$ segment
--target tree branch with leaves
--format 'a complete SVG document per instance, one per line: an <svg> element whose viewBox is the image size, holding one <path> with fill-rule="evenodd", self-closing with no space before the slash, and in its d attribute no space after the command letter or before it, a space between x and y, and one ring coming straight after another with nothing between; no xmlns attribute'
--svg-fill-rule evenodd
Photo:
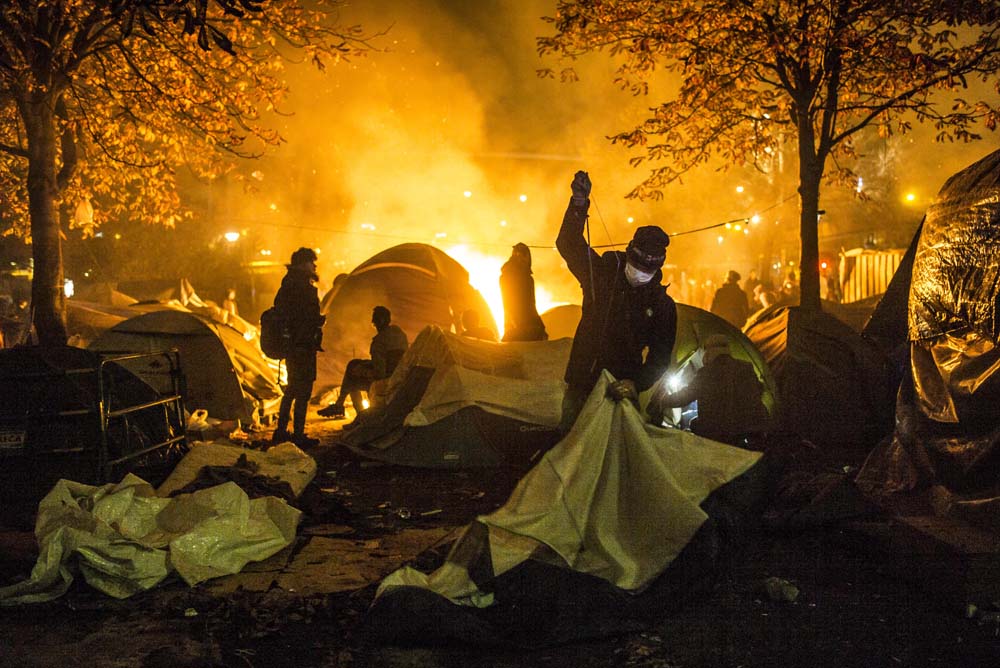
<svg viewBox="0 0 1000 668"><path fill-rule="evenodd" d="M946 3L931 0L891 3L870 0L781 0L759 4L740 0L559 0L554 16L544 18L556 32L537 40L539 54L571 63L557 74L564 80L574 80L571 62L587 53L604 52L617 64L615 83L636 95L661 95L669 99L651 108L651 116L632 128L610 135L610 141L638 151L630 164L650 167L644 179L628 195L635 198L660 198L664 188L715 157L733 165L753 165L768 170L768 160L787 143L793 144L799 163L802 306L819 309L818 216L822 181L843 181L852 174L846 165L855 157L854 137L869 127L884 136L910 131L913 121L934 124L939 141L973 141L981 137L974 129L979 123L994 131L1000 116L994 103L956 98L944 107L945 93L962 90L973 77L996 85L1000 58L1000 9L994 1ZM540 70L540 76L557 77L553 67Z"/></svg>

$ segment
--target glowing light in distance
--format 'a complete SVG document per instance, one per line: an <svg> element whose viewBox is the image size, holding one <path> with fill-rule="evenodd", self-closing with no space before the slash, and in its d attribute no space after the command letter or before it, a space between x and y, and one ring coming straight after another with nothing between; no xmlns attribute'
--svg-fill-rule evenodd
<svg viewBox="0 0 1000 668"><path fill-rule="evenodd" d="M460 263L469 273L469 283L483 296L501 335L503 331L503 304L499 286L500 269L507 258L485 255L464 245L457 245L446 249L446 253ZM536 302L539 312L543 312L542 306L538 299L539 295L538 285L536 283Z"/></svg>
<svg viewBox="0 0 1000 668"><path fill-rule="evenodd" d="M744 191L744 186L740 185L736 186L736 192L739 193L743 193Z"/></svg>
<svg viewBox="0 0 1000 668"><path fill-rule="evenodd" d="M856 190L858 193L862 192L863 186L863 181L862 177L859 176L857 181Z"/></svg>
<svg viewBox="0 0 1000 668"><path fill-rule="evenodd" d="M751 217L749 222L755 225L759 223L761 219L759 215L755 214Z"/></svg>
<svg viewBox="0 0 1000 668"><path fill-rule="evenodd" d="M824 270L828 268L828 264L826 261L822 261L820 264L820 268Z"/></svg>
<svg viewBox="0 0 1000 668"><path fill-rule="evenodd" d="M908 202L912 202L915 201L916 197L914 193L907 193L905 197L905 198Z"/></svg>
<svg viewBox="0 0 1000 668"><path fill-rule="evenodd" d="M119 233L115 233L114 237L116 240L120 240L122 237L123 236Z"/></svg>
<svg viewBox="0 0 1000 668"><path fill-rule="evenodd" d="M313 248L314 252L318 255L322 252L321 248Z"/></svg>
<svg viewBox="0 0 1000 668"><path fill-rule="evenodd" d="M235 231L229 231L223 234L224 237L227 242L232 243L236 242L240 237L240 233Z"/></svg>
<svg viewBox="0 0 1000 668"><path fill-rule="evenodd" d="M682 378L680 373L669 375L666 379L666 383L669 388L672 392L675 392L682 388L683 386Z"/></svg>
<svg viewBox="0 0 1000 668"><path fill-rule="evenodd" d="M526 194L522 194L519 196L519 200L522 202L526 202L527 200L527 196Z"/></svg>
<svg viewBox="0 0 1000 668"><path fill-rule="evenodd" d="M735 229L735 231L740 231L743 229L742 225L738 224L736 224L733 229Z"/></svg>
<svg viewBox="0 0 1000 668"><path fill-rule="evenodd" d="M721 235L717 237L717 243L721 245L724 241L723 235L722 237Z"/></svg>
<svg viewBox="0 0 1000 668"><path fill-rule="evenodd" d="M370 406L368 399L362 399L362 409L367 410Z"/></svg>
<svg viewBox="0 0 1000 668"><path fill-rule="evenodd" d="M743 228L743 233L746 235L748 235L750 230L748 229L750 228Z"/></svg>
<svg viewBox="0 0 1000 668"><path fill-rule="evenodd" d="M507 225L507 221L505 220L501 220L498 224L502 227L506 227Z"/></svg>
<svg viewBox="0 0 1000 668"><path fill-rule="evenodd" d="M259 253L263 256L268 256L272 255L272 251L269 249L261 249Z"/></svg>
<svg viewBox="0 0 1000 668"><path fill-rule="evenodd" d="M276 203L271 203L269 206L270 210L273 211L277 211L278 209L278 207Z"/></svg>
<svg viewBox="0 0 1000 668"><path fill-rule="evenodd" d="M627 217L627 222L631 224L632 223L634 222L634 218L632 216L628 216L630 217Z"/></svg>
<svg viewBox="0 0 1000 668"><path fill-rule="evenodd" d="M732 223L727 222L725 225L725 228L728 229L732 229Z"/></svg>
<svg viewBox="0 0 1000 668"><path fill-rule="evenodd" d="M376 229L374 225L375 224L367 223L362 223L360 227L364 230L373 231Z"/></svg>
<svg viewBox="0 0 1000 668"><path fill-rule="evenodd" d="M445 232L439 232L435 234L435 238L441 239L447 237L447 233Z"/></svg>
<svg viewBox="0 0 1000 668"><path fill-rule="evenodd" d="M468 190L467 190L463 192L463 196L467 198L471 198L472 194L472 192Z"/></svg>
<svg viewBox="0 0 1000 668"><path fill-rule="evenodd" d="M66 298L72 298L75 293L75 287L73 279L64 279L64 294Z"/></svg>

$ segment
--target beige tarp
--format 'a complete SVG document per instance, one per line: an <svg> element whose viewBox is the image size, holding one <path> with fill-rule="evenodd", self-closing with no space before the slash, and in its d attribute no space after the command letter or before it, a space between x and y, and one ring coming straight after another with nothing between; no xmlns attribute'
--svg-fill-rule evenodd
<svg viewBox="0 0 1000 668"><path fill-rule="evenodd" d="M152 588L174 571L191 586L210 578L239 572L248 562L264 560L293 542L301 512L273 496L250 500L240 487L232 482L167 499L157 496L151 485L129 473L120 483L92 486L61 479L40 504L35 531L40 553L29 580L0 589L0 606L47 601L62 596L74 579L71 564L74 558L87 583L118 599Z"/></svg>
<svg viewBox="0 0 1000 668"><path fill-rule="evenodd" d="M494 343L455 335L429 326L416 339L389 382L389 392L402 383L412 366L433 367L437 370L420 401L405 419L405 426L425 426L469 406L477 406L490 413L554 428L559 422L565 385L562 379L572 343L571 339L524 343Z"/></svg>
<svg viewBox="0 0 1000 668"><path fill-rule="evenodd" d="M616 402L605 397L611 377L605 370L571 432L522 479L504 506L467 527L443 566L429 575L407 567L385 578L378 592L405 585L427 588L458 603L481 606L491 604L491 595L482 593L469 577L469 567L488 549L494 577L532 556L605 579L622 589L640 591L668 567L708 517L699 505L711 492L747 471L762 456L677 430L649 426L630 402Z"/></svg>

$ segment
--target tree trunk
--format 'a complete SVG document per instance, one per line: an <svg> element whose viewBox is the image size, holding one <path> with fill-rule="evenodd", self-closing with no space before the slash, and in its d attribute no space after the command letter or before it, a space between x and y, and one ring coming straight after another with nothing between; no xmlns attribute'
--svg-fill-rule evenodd
<svg viewBox="0 0 1000 668"><path fill-rule="evenodd" d="M56 202L58 197L57 176L57 143L53 100L49 96L42 95L22 103L22 114L27 136L29 163L27 183L34 267L32 285L32 317L39 343L43 345L65 345L67 339L60 227Z"/></svg>
<svg viewBox="0 0 1000 668"><path fill-rule="evenodd" d="M818 235L819 197L823 168L822 159L815 153L813 131L811 123L807 121L799 128L799 180L800 208L800 305L804 310L821 311L819 264Z"/></svg>

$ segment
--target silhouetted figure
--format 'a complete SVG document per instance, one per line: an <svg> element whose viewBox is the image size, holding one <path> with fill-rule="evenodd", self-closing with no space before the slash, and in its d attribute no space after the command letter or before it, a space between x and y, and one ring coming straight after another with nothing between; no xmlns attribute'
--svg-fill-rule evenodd
<svg viewBox="0 0 1000 668"><path fill-rule="evenodd" d="M504 309L504 334L502 340L506 342L519 341L539 341L548 339L544 325L536 309L535 287L531 266L531 256L529 247L521 242L513 247L511 256L502 267L499 281Z"/></svg>
<svg viewBox="0 0 1000 668"><path fill-rule="evenodd" d="M712 335L704 343L703 365L685 387L671 393L657 391L651 399L646 409L654 423L662 425L662 416L667 409L686 406L697 400L697 417L691 421L691 431L701 436L725 443L736 444L747 435L766 431L770 422L770 416L762 400L764 388L751 363L733 358L729 352L729 340L723 335Z"/></svg>
<svg viewBox="0 0 1000 668"><path fill-rule="evenodd" d="M496 335L492 330L485 326L481 325L480 315L478 311L474 309L466 309L462 315L462 329L461 336L494 342L498 341Z"/></svg>
<svg viewBox="0 0 1000 668"><path fill-rule="evenodd" d="M577 171L571 186L572 195L557 238L557 248L583 289L582 315L575 334L565 375L567 386L559 428L565 432L570 429L603 370L607 369L617 380L608 390L617 402L626 398L636 401L639 392L651 387L668 368L676 334L677 314L675 303L661 283L663 263L670 237L657 226L644 226L637 229L625 252L609 251L599 256L588 244L583 233L589 205L591 182L586 172Z"/></svg>
<svg viewBox="0 0 1000 668"><path fill-rule="evenodd" d="M226 322L239 315L237 301L237 296L235 288L229 288L226 293L226 297L222 304L222 310L225 314L224 317Z"/></svg>
<svg viewBox="0 0 1000 668"><path fill-rule="evenodd" d="M391 324L391 314L388 308L380 305L373 308L371 321L377 332L372 339L370 347L370 359L352 359L346 367L337 400L317 413L325 417L341 418L345 416L344 404L349 395L358 414L363 411L361 391L368 392L373 382L387 378L391 375L408 348L409 343L405 332L398 326Z"/></svg>
<svg viewBox="0 0 1000 668"><path fill-rule="evenodd" d="M276 429L272 437L274 443L290 441L301 447L316 445L319 440L306 436L305 425L308 404L316 374L316 352L321 350L322 326L325 318L321 315L317 289L316 254L312 249L303 247L294 252L287 267L287 272L274 299L274 305L287 321L291 348L285 360L288 382L280 403ZM293 433L287 430L293 407L295 412L292 416Z"/></svg>
<svg viewBox="0 0 1000 668"><path fill-rule="evenodd" d="M711 306L710 311L726 320L738 328L742 328L746 321L749 308L747 295L739 286L740 275L737 271L729 270L726 281L715 293Z"/></svg>

